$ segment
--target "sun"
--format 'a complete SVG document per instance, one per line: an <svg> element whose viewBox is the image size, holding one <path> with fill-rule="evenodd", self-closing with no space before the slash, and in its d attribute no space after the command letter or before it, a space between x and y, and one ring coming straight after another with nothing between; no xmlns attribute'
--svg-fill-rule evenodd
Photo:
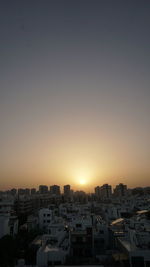
<svg viewBox="0 0 150 267"><path fill-rule="evenodd" d="M88 182L84 179L80 179L79 182L80 185L84 185Z"/></svg>
<svg viewBox="0 0 150 267"><path fill-rule="evenodd" d="M89 170L85 168L83 169L79 168L75 170L74 171L74 176L73 174L74 178L73 176L76 185L77 187L81 186L86 188L89 184L90 182L90 177L91 175Z"/></svg>

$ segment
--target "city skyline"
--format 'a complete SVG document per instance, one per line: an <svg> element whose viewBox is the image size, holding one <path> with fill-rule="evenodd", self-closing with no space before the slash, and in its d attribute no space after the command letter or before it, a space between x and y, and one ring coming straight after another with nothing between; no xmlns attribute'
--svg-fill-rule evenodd
<svg viewBox="0 0 150 267"><path fill-rule="evenodd" d="M38 184L70 184L74 187L88 190L92 190L96 185L108 183L114 186L120 182L126 184L132 188L138 186L150 186L150 162L149 158L150 152L150 86L150 37L149 33L150 25L150 1L103 1L91 0L70 1L66 0L44 1L14 1L7 3L2 0L0 12L0 25L1 39L0 46L1 56L0 67L1 71L0 84L0 123L1 127L0 140L0 190L16 187L34 187Z"/></svg>
<svg viewBox="0 0 150 267"><path fill-rule="evenodd" d="M128 185L119 182L113 185L108 183L102 184L97 184L92 187L84 184L76 185L75 187L70 184L66 184L62 185L58 184L48 184L50 185L45 184L41 184L37 185L34 187L18 187L8 188L1 190L0 191L1 192L5 193L13 191L11 192L15 191L14 190L19 192L21 190L23 194L26 194L26 190L28 195L29 194L32 194L32 190L34 195L34 193L41 193L41 195L43 190L43 194L48 193L52 194L53 187L58 189L53 189L56 190L56 194L65 194L65 190L67 192L69 191L73 193L78 192L83 192L88 194L92 194L95 193L96 195L96 189L98 189L98 190L104 186L108 186L110 187L113 194L115 193L116 188L123 187L125 187L128 191L136 189L143 190L148 189L149 191L150 186L141 187L137 185L136 187L128 187ZM69 190L68 188L69 186ZM65 189L66 188L68 189Z"/></svg>

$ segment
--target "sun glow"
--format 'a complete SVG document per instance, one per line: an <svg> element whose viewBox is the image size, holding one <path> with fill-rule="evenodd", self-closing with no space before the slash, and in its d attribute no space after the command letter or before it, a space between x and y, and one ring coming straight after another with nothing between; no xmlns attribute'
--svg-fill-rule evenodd
<svg viewBox="0 0 150 267"><path fill-rule="evenodd" d="M84 185L88 182L84 179L80 179L79 182L80 185Z"/></svg>
<svg viewBox="0 0 150 267"><path fill-rule="evenodd" d="M91 183L90 182L91 178L92 174L91 176L91 172L87 167L81 168L80 167L76 168L73 172L72 177L74 182L74 186L79 190L82 186L84 189L84 190L88 190L88 187L89 189Z"/></svg>

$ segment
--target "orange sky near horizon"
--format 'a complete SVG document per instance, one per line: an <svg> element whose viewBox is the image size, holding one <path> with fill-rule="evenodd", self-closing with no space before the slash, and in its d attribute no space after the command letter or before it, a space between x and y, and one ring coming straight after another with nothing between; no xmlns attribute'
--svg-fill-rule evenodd
<svg viewBox="0 0 150 267"><path fill-rule="evenodd" d="M114 186L121 182L131 187L150 186L150 71L150 1L132 1L103 1L92 0L70 1L66 0L50 1L10 1L9 5L5 1L1 4L0 15L1 20L0 27L1 36L0 49L1 56L0 65L1 72L0 81L0 190L15 187L37 187L41 184L51 185L56 184L60 185L69 184L75 189L83 189L91 192L95 186L108 183ZM88 181L84 186L79 183L81 179Z"/></svg>

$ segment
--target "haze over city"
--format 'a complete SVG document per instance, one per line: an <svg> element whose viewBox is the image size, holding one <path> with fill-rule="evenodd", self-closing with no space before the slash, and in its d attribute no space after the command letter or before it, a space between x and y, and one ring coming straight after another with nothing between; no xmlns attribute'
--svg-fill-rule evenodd
<svg viewBox="0 0 150 267"><path fill-rule="evenodd" d="M150 67L150 1L115 1L80 0L72 1L68 0L42 1L13 1L2 1L0 11L0 29L1 37L0 48L1 54L0 67L1 71L0 80L0 127L0 190L23 187L36 187L40 184L57 185L71 184L75 188L91 192L95 186L107 183L114 185L122 182L130 187L143 186L150 186L150 99L150 77L149 73Z"/></svg>

